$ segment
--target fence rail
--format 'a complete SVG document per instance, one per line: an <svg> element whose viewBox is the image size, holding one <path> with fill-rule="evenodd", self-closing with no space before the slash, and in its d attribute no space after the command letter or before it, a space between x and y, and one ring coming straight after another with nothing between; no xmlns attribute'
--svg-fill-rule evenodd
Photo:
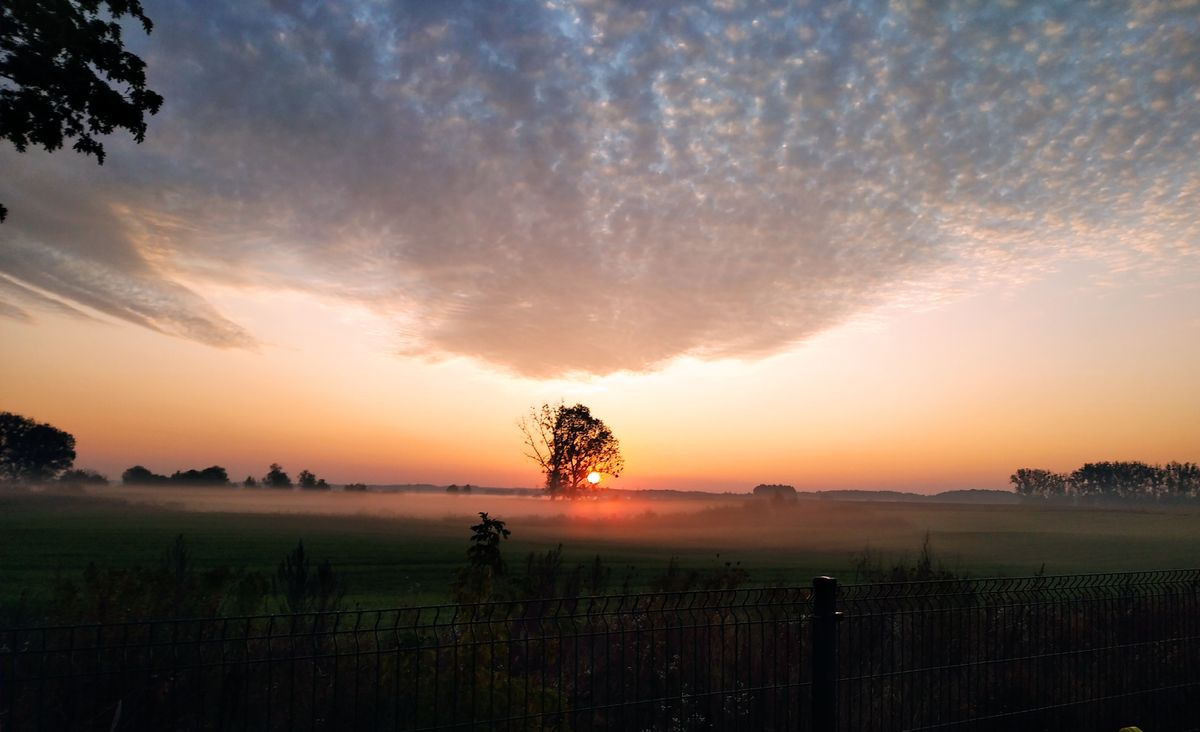
<svg viewBox="0 0 1200 732"><path fill-rule="evenodd" d="M1112 729L1135 723L1148 730L1195 730L1200 711L1200 570L1168 572L852 585L820 577L812 587L702 591L272 616L159 621L0 630L0 731L34 729L386 729L707 730Z"/></svg>

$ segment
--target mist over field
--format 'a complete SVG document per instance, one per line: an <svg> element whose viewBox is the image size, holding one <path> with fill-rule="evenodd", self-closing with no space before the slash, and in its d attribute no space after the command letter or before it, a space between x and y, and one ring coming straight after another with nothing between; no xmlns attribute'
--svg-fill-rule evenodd
<svg viewBox="0 0 1200 732"><path fill-rule="evenodd" d="M600 559L619 577L629 576L632 589L648 589L672 564L702 572L720 571L730 563L745 572L744 584L806 586L816 575L829 574L848 582L861 579L864 560L881 567L915 562L927 540L936 564L960 575L980 577L1182 568L1192 565L1200 554L1200 508L1190 505L1085 506L1031 502L996 504L929 501L831 500L776 501L741 495L647 497L625 494L595 500L552 501L543 497L433 492L358 493L197 488L115 486L89 489L86 494L0 493L0 595L42 597L61 579L78 578L90 563L113 568L155 567L178 535L186 540L196 567L238 567L274 574L281 557L302 540L315 561L328 559L346 583L348 603L369 608L445 600L454 575L466 562L471 530L482 511L504 522L513 535L499 546L516 578L526 573L525 558L561 547L566 566Z"/></svg>
<svg viewBox="0 0 1200 732"><path fill-rule="evenodd" d="M479 492L456 493L411 491L349 492L251 490L232 488L177 488L113 486L91 491L91 495L142 504L204 512L259 513L296 513L300 514L432 519L473 519L483 511L508 519L561 517L567 519L625 519L647 514L693 513L707 509L736 505L748 497L720 494L711 497L695 496L677 500L641 498L634 494L608 494L594 499L552 500L545 496L503 495Z"/></svg>

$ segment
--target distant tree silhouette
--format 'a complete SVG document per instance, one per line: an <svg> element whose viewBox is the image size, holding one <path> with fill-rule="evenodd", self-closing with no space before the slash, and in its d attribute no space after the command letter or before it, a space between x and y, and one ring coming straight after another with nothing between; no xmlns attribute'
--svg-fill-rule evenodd
<svg viewBox="0 0 1200 732"><path fill-rule="evenodd" d="M244 480L242 484L244 488L258 488L259 484L257 480L252 476L247 476Z"/></svg>
<svg viewBox="0 0 1200 732"><path fill-rule="evenodd" d="M52 480L71 467L75 457L75 439L71 434L45 423L40 423L28 418L3 411L0 415L0 482L36 482Z"/></svg>
<svg viewBox="0 0 1200 732"><path fill-rule="evenodd" d="M1070 481L1076 494L1085 497L1112 497L1119 498L1156 497L1157 470L1153 467L1142 462L1101 462L1085 464L1071 474Z"/></svg>
<svg viewBox="0 0 1200 732"><path fill-rule="evenodd" d="M142 465L135 465L125 470L122 474L122 483L128 485L151 485L167 483L169 479L167 476L154 473Z"/></svg>
<svg viewBox="0 0 1200 732"><path fill-rule="evenodd" d="M347 492L367 492L367 486L362 483L350 483L343 486L343 490Z"/></svg>
<svg viewBox="0 0 1200 732"><path fill-rule="evenodd" d="M171 482L188 485L221 486L229 484L229 479L225 468L216 465L200 470L191 469L186 471L176 471L170 478Z"/></svg>
<svg viewBox="0 0 1200 732"><path fill-rule="evenodd" d="M1171 462L1163 467L1162 486L1165 496L1171 498L1200 497L1200 464Z"/></svg>
<svg viewBox="0 0 1200 732"><path fill-rule="evenodd" d="M0 138L9 140L20 153L32 144L54 152L69 138L77 138L72 149L85 155L94 155L102 165L106 150L96 136L122 129L129 131L137 142L143 142L146 130L145 115L158 113L163 98L146 86L145 63L123 47L121 19L126 15L139 22L147 34L153 27L138 0L7 0L0 4L0 107ZM0 204L0 222L6 218L7 210Z"/></svg>
<svg viewBox="0 0 1200 732"><path fill-rule="evenodd" d="M302 470L297 478L297 484L301 489L308 490L329 490L330 486L324 478L319 478L312 472L308 470Z"/></svg>
<svg viewBox="0 0 1200 732"><path fill-rule="evenodd" d="M792 485L776 484L759 484L753 490L753 495L762 498L769 498L779 500L797 500L797 495L796 490Z"/></svg>
<svg viewBox="0 0 1200 732"><path fill-rule="evenodd" d="M446 487L446 493L458 493L460 489L457 484L452 484Z"/></svg>
<svg viewBox="0 0 1200 732"><path fill-rule="evenodd" d="M1019 469L1009 479L1015 490L1021 496L1049 498L1064 496L1088 500L1104 499L1141 500L1183 500L1200 498L1200 467L1193 463L1171 462L1164 466L1152 465L1136 461L1089 462L1067 475L1040 469Z"/></svg>
<svg viewBox="0 0 1200 732"><path fill-rule="evenodd" d="M546 477L545 487L551 496L575 496L588 485L587 478L592 471L614 477L619 476L624 467L618 441L604 422L592 415L588 407L581 404L568 407L560 403L557 407L547 404L531 409L529 415L518 423L528 449L525 455L538 464Z"/></svg>
<svg viewBox="0 0 1200 732"><path fill-rule="evenodd" d="M74 469L65 471L58 479L60 483L64 483L82 485L109 485L109 480L106 476L94 470L86 469Z"/></svg>
<svg viewBox="0 0 1200 732"><path fill-rule="evenodd" d="M276 463L272 463L269 467L268 473L262 478L261 482L264 487L280 489L290 489L293 484L288 474L284 471L280 465Z"/></svg>
<svg viewBox="0 0 1200 732"><path fill-rule="evenodd" d="M1041 496L1046 497L1067 495L1068 477L1048 470L1020 468L1010 478L1010 482L1013 486L1016 493L1025 496Z"/></svg>

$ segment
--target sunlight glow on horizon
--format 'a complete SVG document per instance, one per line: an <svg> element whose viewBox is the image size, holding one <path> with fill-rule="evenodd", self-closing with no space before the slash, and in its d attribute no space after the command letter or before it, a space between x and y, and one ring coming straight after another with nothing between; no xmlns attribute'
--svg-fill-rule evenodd
<svg viewBox="0 0 1200 732"><path fill-rule="evenodd" d="M305 467L334 482L463 484L534 487L541 483L537 470L521 457L515 420L535 403L585 401L620 438L629 469L611 487L746 490L760 482L785 482L801 489L895 487L927 491L959 487L1003 488L1013 468L1033 465L1063 470L1097 459L1196 460L1200 395L1191 374L1200 354L1194 338L1182 349L1168 338L1179 326L1192 292L1134 288L1132 301L1109 288L1080 290L1087 282L1062 274L1056 280L967 297L941 308L891 312L831 331L781 355L758 361L679 362L661 372L538 382L459 360L435 362L394 357L380 341L360 337L372 315L300 295L253 298L239 316L273 338L257 352L224 352L117 323L101 328L66 318L53 329L0 323L3 340L17 347L0 368L0 382L25 386L4 394L6 408L52 422L77 435L80 465L101 469L113 479L134 463L162 472L218 464L228 467L232 479L261 475L272 460L295 472ZM1064 342L1054 333L1062 327L1081 334L1080 342ZM1141 325L1136 335L1118 324L1122 318ZM80 364L77 354L105 354Z"/></svg>

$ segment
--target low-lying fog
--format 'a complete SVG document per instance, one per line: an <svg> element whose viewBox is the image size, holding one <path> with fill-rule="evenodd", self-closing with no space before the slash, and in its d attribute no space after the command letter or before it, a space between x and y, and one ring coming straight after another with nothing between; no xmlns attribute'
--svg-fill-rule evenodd
<svg viewBox="0 0 1200 732"><path fill-rule="evenodd" d="M697 512L747 501L747 496L715 495L711 498L691 497L676 500L644 498L622 493L607 493L600 497L575 500L551 500L546 497L479 493L454 494L410 491L388 492L368 492L284 491L265 489L112 486L89 489L88 494L144 504L201 512L367 515L378 517L451 518L474 518L482 511L507 520L525 517L557 517L598 519Z"/></svg>

